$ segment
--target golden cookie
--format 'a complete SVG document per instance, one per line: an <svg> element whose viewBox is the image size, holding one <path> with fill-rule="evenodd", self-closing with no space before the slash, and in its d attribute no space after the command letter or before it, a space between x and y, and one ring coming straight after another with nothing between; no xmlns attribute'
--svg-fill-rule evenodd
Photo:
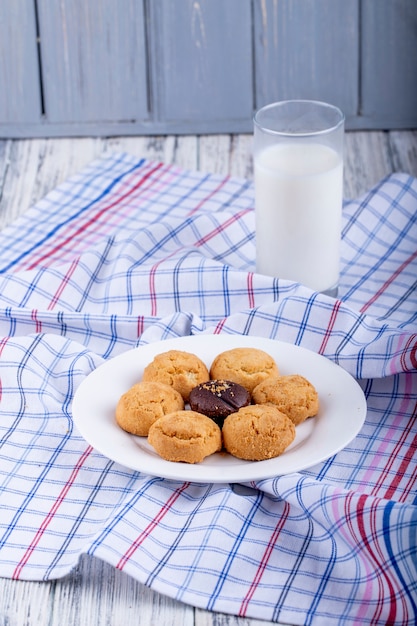
<svg viewBox="0 0 417 626"><path fill-rule="evenodd" d="M208 456L220 450L222 446L221 431L218 425L208 417L194 411L186 410L173 412L155 421L149 429L148 441L160 456L166 460L175 462L198 463Z"/></svg>
<svg viewBox="0 0 417 626"><path fill-rule="evenodd" d="M191 390L199 384L209 379L209 373L207 368L201 359L192 353L176 350L171 350L157 355L150 364L145 367L143 378L144 381L148 381L161 382L170 385L180 393L185 401L188 401Z"/></svg>
<svg viewBox="0 0 417 626"><path fill-rule="evenodd" d="M253 391L252 398L255 403L264 405L266 404L273 405L288 416L295 425L299 424L309 417L315 416L318 412L319 408L319 401L318 394L315 388L307 379L300 375L293 375L280 376L274 379L266 380L258 385Z"/></svg>
<svg viewBox="0 0 417 626"><path fill-rule="evenodd" d="M270 405L252 405L240 409L238 412L233 413L226 418L222 430L224 447L231 455L245 460L258 461L276 457L283 453L295 438L295 426L289 418L275 407Z"/></svg>
<svg viewBox="0 0 417 626"><path fill-rule="evenodd" d="M213 379L226 379L237 383L243 386L250 392L260 383L270 377L279 375L278 368L273 358L268 353L256 348L234 348L219 354L214 360L210 369L210 377Z"/></svg>
<svg viewBox="0 0 417 626"><path fill-rule="evenodd" d="M181 394L170 386L156 382L139 382L133 386L121 396L116 407L116 421L120 427L126 431L139 436L147 436L150 427L152 423L166 414L178 410L184 409L184 402Z"/></svg>

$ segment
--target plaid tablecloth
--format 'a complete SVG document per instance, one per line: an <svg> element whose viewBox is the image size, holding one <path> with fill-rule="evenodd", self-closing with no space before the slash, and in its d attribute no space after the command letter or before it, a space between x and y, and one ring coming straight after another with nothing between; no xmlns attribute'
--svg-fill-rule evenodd
<svg viewBox="0 0 417 626"><path fill-rule="evenodd" d="M188 171L126 155L114 155L94 163L55 190L0 234L1 411L0 416L0 576L41 581L64 576L76 565L81 553L96 555L158 591L195 606L238 615L299 624L415 624L417 619L416 399L417 395L417 181L402 173L390 176L358 200L345 203L340 297L337 301L290 282L254 274L253 188L250 181ZM279 339L309 348L336 362L358 379L367 397L368 409L365 425L352 444L331 458L305 471L245 485L181 483L132 471L103 457L84 441L72 424L71 401L80 382L103 361L137 345L195 333L245 334Z"/></svg>

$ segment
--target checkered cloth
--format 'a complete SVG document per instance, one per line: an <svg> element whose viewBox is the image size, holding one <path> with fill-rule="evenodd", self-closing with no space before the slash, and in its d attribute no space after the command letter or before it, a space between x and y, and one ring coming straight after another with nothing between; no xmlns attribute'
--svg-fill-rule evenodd
<svg viewBox="0 0 417 626"><path fill-rule="evenodd" d="M254 274L253 188L250 181L193 172L125 155L115 155L94 163L50 194L0 234L1 411L0 416L0 576L41 581L61 577L75 567L82 552L97 556L156 590L190 604L215 611L294 624L411 624L417 621L416 503L417 385L417 181L404 174L391 175L359 200L345 203L340 300L335 300L291 282ZM102 456L82 439L72 422L71 401L80 382L106 359L141 344L198 333L226 333L270 337L304 346L338 363L360 381L369 407L364 427L352 443L338 454L306 471L248 484L185 484L133 471Z"/></svg>

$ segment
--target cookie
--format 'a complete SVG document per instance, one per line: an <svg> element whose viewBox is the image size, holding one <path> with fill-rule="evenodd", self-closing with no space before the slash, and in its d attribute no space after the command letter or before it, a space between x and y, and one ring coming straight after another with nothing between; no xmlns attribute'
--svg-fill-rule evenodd
<svg viewBox="0 0 417 626"><path fill-rule="evenodd" d="M184 402L181 394L170 386L156 382L139 382L133 386L119 398L116 408L116 421L121 428L130 433L140 436L147 436L151 424L164 415L171 412L184 409Z"/></svg>
<svg viewBox="0 0 417 626"><path fill-rule="evenodd" d="M141 380L165 383L171 386L178 391L187 403L191 390L199 384L209 379L209 373L207 367L201 359L192 353L176 350L172 350L156 355L152 362L146 366Z"/></svg>
<svg viewBox="0 0 417 626"><path fill-rule="evenodd" d="M308 418L317 415L319 408L319 401L318 394L315 388L307 379L300 375L296 374L294 375L288 375L266 380L258 385L253 391L252 396L254 402L263 405L267 404L276 406L281 411L287 415L296 426Z"/></svg>
<svg viewBox="0 0 417 626"><path fill-rule="evenodd" d="M184 410L171 413L155 421L149 429L148 441L162 458L169 461L191 463L199 463L206 457L220 450L222 446L221 430L215 422L206 416L191 410Z"/></svg>
<svg viewBox="0 0 417 626"><path fill-rule="evenodd" d="M282 454L295 438L295 426L289 418L275 407L270 405L252 405L243 408L227 417L222 428L223 442L225 449L234 456L244 460L257 461L273 458Z"/></svg>
<svg viewBox="0 0 417 626"><path fill-rule="evenodd" d="M202 413L212 419L221 427L225 418L231 413L251 403L251 397L247 389L240 385L231 381L223 380L211 380L200 384L191 391L189 399L190 406L192 410Z"/></svg>
<svg viewBox="0 0 417 626"><path fill-rule="evenodd" d="M251 393L254 388L264 380L272 376L279 376L279 370L272 356L260 349L243 347L244 348L236 348L225 351L216 356L210 368L210 378L215 379L226 379L237 383L243 386Z"/></svg>

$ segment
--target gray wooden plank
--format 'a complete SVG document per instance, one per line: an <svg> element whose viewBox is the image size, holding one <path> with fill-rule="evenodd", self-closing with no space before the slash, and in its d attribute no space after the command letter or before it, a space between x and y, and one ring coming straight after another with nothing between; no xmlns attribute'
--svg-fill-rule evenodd
<svg viewBox="0 0 417 626"><path fill-rule="evenodd" d="M413 0L382 0L362 0L362 61L361 59L362 75L361 115L371 124L377 121L378 128L415 128L417 124L417 2Z"/></svg>
<svg viewBox="0 0 417 626"><path fill-rule="evenodd" d="M10 161L10 157L11 141L9 140L0 140L0 201L3 195L3 191L8 172L8 169Z"/></svg>
<svg viewBox="0 0 417 626"><path fill-rule="evenodd" d="M46 122L22 124L0 124L0 138L31 138L88 137L148 136L177 135L224 134L251 133L253 125L251 115L247 119L233 120L228 119L216 120L179 120L157 121L149 120L145 121L108 123L102 122L50 123ZM358 116L354 118L348 118L347 128L359 130L377 130L381 128L377 118L367 118ZM417 124L413 124L412 128L417 128Z"/></svg>
<svg viewBox="0 0 417 626"><path fill-rule="evenodd" d="M395 171L404 172L409 174L417 178L417 131L393 131L388 133L389 137L390 151Z"/></svg>
<svg viewBox="0 0 417 626"><path fill-rule="evenodd" d="M351 120L356 114L358 106L359 14L358 9L358 0L293 0L289 2L281 2L277 0L255 0L254 22L256 107L275 101L290 99L309 99L326 101L340 107L345 112L348 128Z"/></svg>
<svg viewBox="0 0 417 626"><path fill-rule="evenodd" d="M269 624L276 626L292 626L287 622L275 622L250 618L241 617L219 613L210 612L200 609L195 609L195 619L194 626L266 626Z"/></svg>
<svg viewBox="0 0 417 626"><path fill-rule="evenodd" d="M27 209L74 173L81 169L101 154L101 140L89 138L65 139L57 140L47 139L13 140L9 141L4 157L4 164L1 163L2 153L0 149L0 229L12 221L21 213Z"/></svg>
<svg viewBox="0 0 417 626"><path fill-rule="evenodd" d="M147 97L146 53L143 6L143 0L124 0L122 5L112 0L101 0L97 2L78 0L62 0L58 3L47 0L38 0L45 110L47 122L129 122L138 119L144 120L147 116Z"/></svg>
<svg viewBox="0 0 417 626"><path fill-rule="evenodd" d="M152 91L155 117L159 120L180 122L193 120L200 131L213 121L230 123L242 119L246 128L252 116L252 79L251 0L203 0L197 2L186 0L171 2L164 0L153 0L150 4L150 59L153 78Z"/></svg>
<svg viewBox="0 0 417 626"><path fill-rule="evenodd" d="M75 122L50 122L44 119L41 123L13 124L0 124L0 138L10 138L75 137L79 136L88 137L154 135L166 135L170 134L185 135L192 135L206 133L216 134L221 133L239 133L252 132L252 113L246 117L241 119L216 119L212 120L206 119L169 120L163 121L156 120L105 122L101 121Z"/></svg>
<svg viewBox="0 0 417 626"><path fill-rule="evenodd" d="M42 114L36 34L36 19L33 0L13 0L13 2L0 2L0 124L15 124L31 122L39 122Z"/></svg>
<svg viewBox="0 0 417 626"><path fill-rule="evenodd" d="M344 198L356 198L367 191L373 186L390 173L394 171L391 155L389 143L388 133L376 131L364 131L360 132L345 133L344 181Z"/></svg>
<svg viewBox="0 0 417 626"><path fill-rule="evenodd" d="M138 157L166 163L174 163L183 169L192 170L196 170L198 166L197 155L198 138L194 135L190 135L178 136L171 135L167 136L139 136L107 138L103 139L103 149L104 153L113 152L125 152Z"/></svg>
<svg viewBox="0 0 417 626"><path fill-rule="evenodd" d="M144 586L136 580L107 563L88 555L82 555L76 569L65 579L57 580L51 614L53 618L48 626L71 626L75 625L102 626L143 626L168 624L172 626L194 626L194 611L192 607L160 594Z"/></svg>
<svg viewBox="0 0 417 626"><path fill-rule="evenodd" d="M29 626L35 625L40 626L47 626L51 623L52 603L55 585L55 581L47 582L43 583L41 582L19 581L7 579L0 579L0 617L2 626L20 626L24 625Z"/></svg>
<svg viewBox="0 0 417 626"><path fill-rule="evenodd" d="M235 177L253 179L253 162L252 153L253 145L252 134L223 134L221 135L202 135L199 139L199 157L198 166L200 170L207 172L216 173L222 175L227 173Z"/></svg>

